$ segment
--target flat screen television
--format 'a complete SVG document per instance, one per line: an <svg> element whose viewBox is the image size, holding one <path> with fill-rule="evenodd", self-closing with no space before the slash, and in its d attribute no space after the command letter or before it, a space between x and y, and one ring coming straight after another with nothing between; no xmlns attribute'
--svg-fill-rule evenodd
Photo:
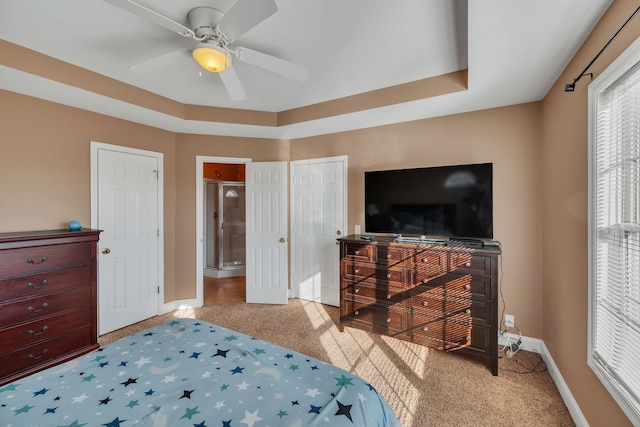
<svg viewBox="0 0 640 427"><path fill-rule="evenodd" d="M365 233L398 234L405 236L439 236L451 238L470 238L493 239L493 205L492 190L493 184L492 163L376 171L368 171L364 173L365 192Z"/></svg>

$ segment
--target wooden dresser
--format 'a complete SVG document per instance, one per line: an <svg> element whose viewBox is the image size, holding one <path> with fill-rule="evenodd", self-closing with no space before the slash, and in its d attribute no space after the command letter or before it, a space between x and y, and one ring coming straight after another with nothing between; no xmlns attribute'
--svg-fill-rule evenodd
<svg viewBox="0 0 640 427"><path fill-rule="evenodd" d="M80 231L53 230L11 233L0 233L0 386L27 375L70 359L97 348L97 294L96 245L100 231L84 229Z"/></svg>
<svg viewBox="0 0 640 427"><path fill-rule="evenodd" d="M341 292L340 315L341 324L402 339L444 351L459 351L487 363L493 376L498 374L498 267L500 246L486 246L450 241L398 241L389 237L376 237L371 241L362 240L359 235L340 238L340 256Z"/></svg>

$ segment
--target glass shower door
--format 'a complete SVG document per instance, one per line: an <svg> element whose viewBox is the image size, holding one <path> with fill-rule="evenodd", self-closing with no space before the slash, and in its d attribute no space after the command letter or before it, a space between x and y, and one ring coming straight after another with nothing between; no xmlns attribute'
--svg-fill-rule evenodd
<svg viewBox="0 0 640 427"><path fill-rule="evenodd" d="M218 268L222 269L226 268L243 267L246 259L245 248L245 236L246 232L245 217L245 183L229 183L221 182L219 185L219 213L221 221L219 223L218 260Z"/></svg>

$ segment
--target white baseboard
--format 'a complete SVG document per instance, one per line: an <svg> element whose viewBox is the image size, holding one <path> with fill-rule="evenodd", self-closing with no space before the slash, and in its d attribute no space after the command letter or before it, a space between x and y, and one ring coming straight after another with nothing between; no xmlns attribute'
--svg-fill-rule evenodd
<svg viewBox="0 0 640 427"><path fill-rule="evenodd" d="M193 308L200 307L202 306L202 302L200 302L196 299L191 299L189 300L185 300L171 301L173 302L163 304L162 309L162 314L168 313L177 310Z"/></svg>
<svg viewBox="0 0 640 427"><path fill-rule="evenodd" d="M577 427L588 427L589 425L558 369L546 346L542 340L528 337L522 336L522 343L520 349L538 353L544 362L550 375L554 382L574 422ZM504 346L507 340L507 336L512 340L517 341L520 335L511 333L505 333L504 335L500 334L498 339L499 345Z"/></svg>

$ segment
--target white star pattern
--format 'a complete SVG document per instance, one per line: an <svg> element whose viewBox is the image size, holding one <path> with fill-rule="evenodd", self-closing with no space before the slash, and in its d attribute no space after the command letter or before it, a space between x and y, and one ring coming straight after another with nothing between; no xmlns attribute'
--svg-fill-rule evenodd
<svg viewBox="0 0 640 427"><path fill-rule="evenodd" d="M238 388L238 390L247 390L249 385L249 384L244 381L240 384L236 385Z"/></svg>
<svg viewBox="0 0 640 427"><path fill-rule="evenodd" d="M150 358L142 357L140 357L140 358L138 361L134 362L138 367L139 368L146 364L151 363Z"/></svg>
<svg viewBox="0 0 640 427"><path fill-rule="evenodd" d="M314 398L318 395L323 393L319 392L317 388L315 389L307 389L307 393L304 394L313 398Z"/></svg>
<svg viewBox="0 0 640 427"><path fill-rule="evenodd" d="M240 421L240 423L242 423L246 424L251 427L253 427L254 423L263 419L264 418L259 418L257 414L259 410L254 411L256 412L250 413L251 412L245 410L245 418Z"/></svg>
<svg viewBox="0 0 640 427"><path fill-rule="evenodd" d="M165 376L165 378L161 381L166 384L167 384L171 382L175 382L175 381L178 377L174 375L169 375L171 376Z"/></svg>
<svg viewBox="0 0 640 427"><path fill-rule="evenodd" d="M367 400L363 394L362 393L358 393L358 399L362 402L363 402Z"/></svg>
<svg viewBox="0 0 640 427"><path fill-rule="evenodd" d="M201 378L208 378L210 377L212 373L210 371L206 371L202 374Z"/></svg>
<svg viewBox="0 0 640 427"><path fill-rule="evenodd" d="M284 397L283 393L278 393L275 396L275 398L276 400L280 400L284 398Z"/></svg>
<svg viewBox="0 0 640 427"><path fill-rule="evenodd" d="M217 403L213 406L218 410L219 410L223 407L227 405L224 404L224 401L220 401L222 402L215 402Z"/></svg>
<svg viewBox="0 0 640 427"><path fill-rule="evenodd" d="M81 403L88 398L90 397L86 395L86 393L81 394L83 395L77 396L72 398L72 403Z"/></svg>

